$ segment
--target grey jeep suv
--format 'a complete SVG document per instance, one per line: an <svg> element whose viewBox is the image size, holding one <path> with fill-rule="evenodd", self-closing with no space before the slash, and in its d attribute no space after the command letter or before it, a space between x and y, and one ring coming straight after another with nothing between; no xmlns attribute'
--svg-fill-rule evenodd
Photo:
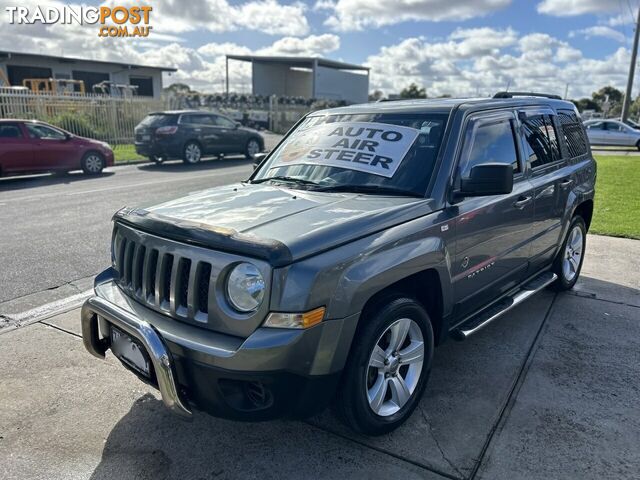
<svg viewBox="0 0 640 480"><path fill-rule="evenodd" d="M235 419L258 420L282 416L307 416L333 403L346 424L365 434L382 434L399 426L413 412L425 388L436 346L451 337L462 341L545 287L561 290L571 289L578 279L585 251L586 234L592 217L596 166L575 106L551 96L502 94L492 99L450 99L403 101L352 106L310 113L297 124L245 182L207 190L148 208L124 208L115 214L112 242L112 265L95 279L95 293L81 309L84 346L98 358L110 349L130 371L159 389L166 407L187 418L194 408Z"/></svg>

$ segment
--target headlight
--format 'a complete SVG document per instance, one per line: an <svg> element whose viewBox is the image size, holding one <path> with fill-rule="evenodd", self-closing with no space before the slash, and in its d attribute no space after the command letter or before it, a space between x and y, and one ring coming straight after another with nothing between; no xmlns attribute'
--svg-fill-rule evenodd
<svg viewBox="0 0 640 480"><path fill-rule="evenodd" d="M249 263L241 263L234 267L228 276L226 290L228 299L233 308L240 312L246 313L256 310L261 304L264 298L265 288L265 282L263 277L257 267Z"/></svg>

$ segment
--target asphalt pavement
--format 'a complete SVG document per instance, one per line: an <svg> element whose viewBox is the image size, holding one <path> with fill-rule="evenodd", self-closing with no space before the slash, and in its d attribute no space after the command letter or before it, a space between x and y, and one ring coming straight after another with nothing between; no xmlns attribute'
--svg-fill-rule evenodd
<svg viewBox="0 0 640 480"><path fill-rule="evenodd" d="M0 315L14 315L82 292L91 286L91 278L110 264L111 216L123 206L147 206L182 196L191 192L247 179L252 170L252 162L240 155L219 160L211 159L190 167L177 160L158 166L149 163L111 167L95 178L76 171L64 176L46 175L0 178L0 263L2 274L0 278ZM272 148L281 136L265 134L267 148Z"/></svg>

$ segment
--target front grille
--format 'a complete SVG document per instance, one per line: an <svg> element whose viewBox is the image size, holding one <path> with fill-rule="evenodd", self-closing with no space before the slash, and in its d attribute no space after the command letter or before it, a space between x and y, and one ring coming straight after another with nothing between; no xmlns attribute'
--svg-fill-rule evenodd
<svg viewBox="0 0 640 480"><path fill-rule="evenodd" d="M212 267L209 262L178 255L159 245L146 244L141 238L125 235L118 229L114 241L114 249L115 268L118 273L118 284L127 294L155 309L163 311L179 318L201 322L206 322L208 318Z"/></svg>

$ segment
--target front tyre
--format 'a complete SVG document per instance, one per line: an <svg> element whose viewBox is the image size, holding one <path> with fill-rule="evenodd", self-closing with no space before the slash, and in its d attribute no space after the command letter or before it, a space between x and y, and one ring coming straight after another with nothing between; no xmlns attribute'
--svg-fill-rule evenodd
<svg viewBox="0 0 640 480"><path fill-rule="evenodd" d="M100 174L105 167L105 161L104 157L100 154L96 152L88 152L83 158L81 162L81 168L85 174L95 175Z"/></svg>
<svg viewBox="0 0 640 480"><path fill-rule="evenodd" d="M422 305L410 298L395 296L369 310L360 320L362 327L358 328L357 339L353 345L336 398L336 409L338 414L348 426L358 432L369 435L380 435L398 428L411 414L417 406L426 385L433 358L434 340L433 331L429 317Z"/></svg>
<svg viewBox="0 0 640 480"><path fill-rule="evenodd" d="M582 267L586 245L586 226L581 216L574 216L570 225L567 235L554 261L552 268L552 272L558 276L558 279L550 285L551 289L558 292L569 290L574 286L578 279Z"/></svg>
<svg viewBox="0 0 640 480"><path fill-rule="evenodd" d="M191 141L186 143L184 149L183 159L184 163L192 165L199 163L201 159L202 151L200 145L196 142Z"/></svg>
<svg viewBox="0 0 640 480"><path fill-rule="evenodd" d="M260 147L260 143L255 138L251 138L247 143L245 150L245 155L247 159L254 159L256 155L260 152L261 148Z"/></svg>

